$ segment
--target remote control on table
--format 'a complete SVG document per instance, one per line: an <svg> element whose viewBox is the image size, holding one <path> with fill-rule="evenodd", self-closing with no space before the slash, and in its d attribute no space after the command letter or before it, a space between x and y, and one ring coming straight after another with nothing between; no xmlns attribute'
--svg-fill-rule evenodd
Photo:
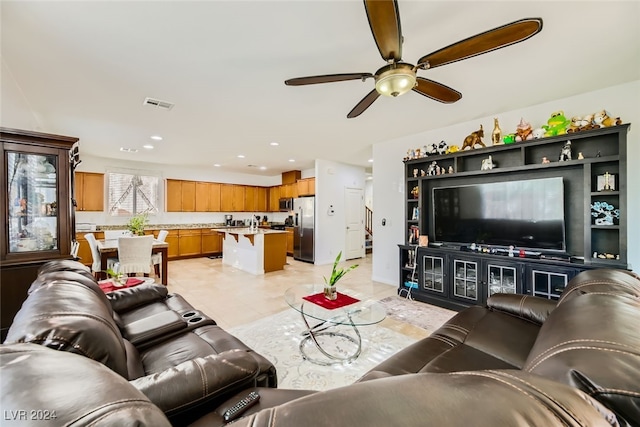
<svg viewBox="0 0 640 427"><path fill-rule="evenodd" d="M233 406L224 412L223 417L224 421L228 422L233 420L239 416L252 406L257 403L260 397L258 393L253 391Z"/></svg>

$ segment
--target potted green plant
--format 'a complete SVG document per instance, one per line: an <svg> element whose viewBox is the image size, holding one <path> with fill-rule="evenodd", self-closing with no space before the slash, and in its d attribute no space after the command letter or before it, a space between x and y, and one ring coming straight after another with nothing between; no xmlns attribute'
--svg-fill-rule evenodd
<svg viewBox="0 0 640 427"><path fill-rule="evenodd" d="M358 267L358 264L355 264L347 268L338 268L337 266L341 258L342 251L340 251L335 260L333 266L332 273L329 279L323 276L325 282L324 293L325 298L332 300L337 299L337 295L336 284L346 273Z"/></svg>
<svg viewBox="0 0 640 427"><path fill-rule="evenodd" d="M140 213L142 214L137 214L130 218L127 224L127 228L133 236L140 236L144 235L144 229L148 221L148 213Z"/></svg>

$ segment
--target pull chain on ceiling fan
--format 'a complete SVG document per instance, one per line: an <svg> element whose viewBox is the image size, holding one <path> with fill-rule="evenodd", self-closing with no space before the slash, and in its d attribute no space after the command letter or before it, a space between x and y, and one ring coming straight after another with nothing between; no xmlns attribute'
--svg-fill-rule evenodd
<svg viewBox="0 0 640 427"><path fill-rule="evenodd" d="M432 99L444 103L454 103L463 97L461 93L443 84L416 75L418 70L426 70L473 57L524 41L542 30L542 18L525 18L473 36L426 55L419 59L415 66L401 60L403 38L401 29L398 5L396 0L364 0L365 10L373 37L381 56L388 64L373 73L353 73L324 75L294 78L285 81L285 85L296 86L354 80L375 79L375 88L364 97L346 116L352 118L359 116L381 95L392 97L396 97L408 92L413 91Z"/></svg>

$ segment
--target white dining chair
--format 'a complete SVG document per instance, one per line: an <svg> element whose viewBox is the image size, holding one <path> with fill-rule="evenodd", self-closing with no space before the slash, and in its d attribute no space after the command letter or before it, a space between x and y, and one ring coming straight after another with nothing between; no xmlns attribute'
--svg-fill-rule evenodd
<svg viewBox="0 0 640 427"><path fill-rule="evenodd" d="M104 230L104 236L105 240L115 240L119 238L120 237L131 236L130 232L127 230Z"/></svg>
<svg viewBox="0 0 640 427"><path fill-rule="evenodd" d="M123 237L118 238L118 252L119 272L124 273L128 275L138 273L149 274L151 269L151 260L152 248L154 241L154 235Z"/></svg>
<svg viewBox="0 0 640 427"><path fill-rule="evenodd" d="M101 256L97 245L97 241L93 233L83 234L90 247L92 256L91 270L96 278L101 271ZM112 268L115 263L118 262L118 258L112 257L107 258L107 268Z"/></svg>
<svg viewBox="0 0 640 427"><path fill-rule="evenodd" d="M155 275L160 278L160 266L162 262L162 253L156 253L152 254L151 261L152 266L153 264ZM160 230L156 239L157 241L164 242L168 234L168 230Z"/></svg>

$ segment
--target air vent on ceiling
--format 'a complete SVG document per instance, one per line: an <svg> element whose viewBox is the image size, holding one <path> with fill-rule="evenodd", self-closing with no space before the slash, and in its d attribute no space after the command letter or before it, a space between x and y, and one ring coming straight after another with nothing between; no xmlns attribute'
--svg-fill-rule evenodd
<svg viewBox="0 0 640 427"><path fill-rule="evenodd" d="M144 101L142 105L155 107L166 110L169 110L173 108L174 104L170 102L147 97Z"/></svg>

